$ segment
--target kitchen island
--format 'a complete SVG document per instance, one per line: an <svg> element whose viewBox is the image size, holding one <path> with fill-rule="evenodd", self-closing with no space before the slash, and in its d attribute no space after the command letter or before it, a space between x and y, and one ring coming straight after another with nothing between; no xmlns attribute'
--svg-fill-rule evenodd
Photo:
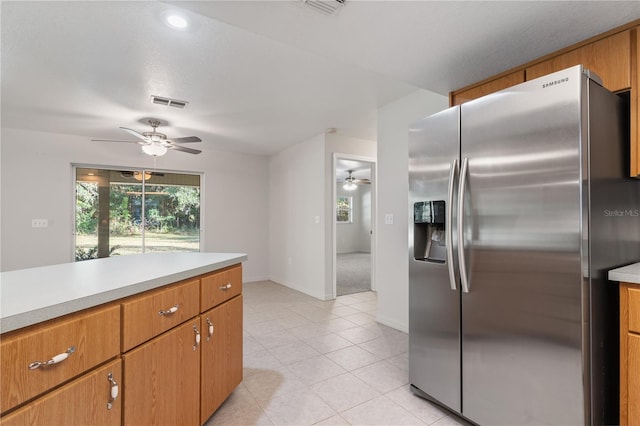
<svg viewBox="0 0 640 426"><path fill-rule="evenodd" d="M0 274L0 326L2 333L0 360L3 393L0 400L1 423L6 424L182 424L203 424L242 380L242 263L248 256L238 253L160 253L123 256L7 272Z"/></svg>
<svg viewBox="0 0 640 426"><path fill-rule="evenodd" d="M612 281L620 282L619 288L620 304L620 415L619 424L640 424L640 262L609 271L608 278Z"/></svg>

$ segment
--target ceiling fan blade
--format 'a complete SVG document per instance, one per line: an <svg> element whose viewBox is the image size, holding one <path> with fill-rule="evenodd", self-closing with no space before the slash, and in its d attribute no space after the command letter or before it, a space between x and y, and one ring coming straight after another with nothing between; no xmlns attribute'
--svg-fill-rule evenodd
<svg viewBox="0 0 640 426"><path fill-rule="evenodd" d="M177 143L191 143L200 142L202 141L199 137L195 136L189 136L187 137L173 138L169 140L170 142Z"/></svg>
<svg viewBox="0 0 640 426"><path fill-rule="evenodd" d="M169 145L168 147L169 149L173 149L179 151L185 152L193 154L198 154L202 152L201 150L194 149L180 146L178 145Z"/></svg>
<svg viewBox="0 0 640 426"><path fill-rule="evenodd" d="M120 128L137 137L141 139L146 142L149 142L149 139L142 134L132 129L131 129L124 127L120 127Z"/></svg>
<svg viewBox="0 0 640 426"><path fill-rule="evenodd" d="M119 140L101 139L91 139L91 141L102 142L108 142L127 143L131 143L140 144L143 142L128 140Z"/></svg>

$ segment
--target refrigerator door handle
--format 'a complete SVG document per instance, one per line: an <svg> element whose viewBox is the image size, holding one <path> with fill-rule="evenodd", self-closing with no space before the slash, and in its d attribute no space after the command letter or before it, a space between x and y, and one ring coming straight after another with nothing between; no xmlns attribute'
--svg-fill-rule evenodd
<svg viewBox="0 0 640 426"><path fill-rule="evenodd" d="M459 180L458 207L457 227L458 233L458 252L460 276L462 291L465 293L469 293L469 286L466 265L464 241L464 201L465 191L468 169L468 157L465 157L462 162L461 170Z"/></svg>
<svg viewBox="0 0 640 426"><path fill-rule="evenodd" d="M446 222L446 249L449 277L451 290L457 290L453 251L453 224L452 220L453 214L452 215L454 198L454 182L458 166L458 160L455 158L450 167L447 204L445 224Z"/></svg>

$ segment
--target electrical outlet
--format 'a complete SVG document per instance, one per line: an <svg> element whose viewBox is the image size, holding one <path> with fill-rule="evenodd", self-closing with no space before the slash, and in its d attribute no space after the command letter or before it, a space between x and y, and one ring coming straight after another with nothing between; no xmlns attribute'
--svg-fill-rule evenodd
<svg viewBox="0 0 640 426"><path fill-rule="evenodd" d="M32 219L32 228L47 228L48 226L48 219Z"/></svg>
<svg viewBox="0 0 640 426"><path fill-rule="evenodd" d="M394 216L393 214L387 213L384 218L385 224L389 225L393 225L394 221Z"/></svg>

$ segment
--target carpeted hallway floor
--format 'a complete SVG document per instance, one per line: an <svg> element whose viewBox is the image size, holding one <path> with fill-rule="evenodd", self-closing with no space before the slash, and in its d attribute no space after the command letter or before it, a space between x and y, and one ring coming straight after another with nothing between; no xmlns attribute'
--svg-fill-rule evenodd
<svg viewBox="0 0 640 426"><path fill-rule="evenodd" d="M371 253L351 253L337 254L336 258L336 278L337 296L339 296L367 291L371 290Z"/></svg>

